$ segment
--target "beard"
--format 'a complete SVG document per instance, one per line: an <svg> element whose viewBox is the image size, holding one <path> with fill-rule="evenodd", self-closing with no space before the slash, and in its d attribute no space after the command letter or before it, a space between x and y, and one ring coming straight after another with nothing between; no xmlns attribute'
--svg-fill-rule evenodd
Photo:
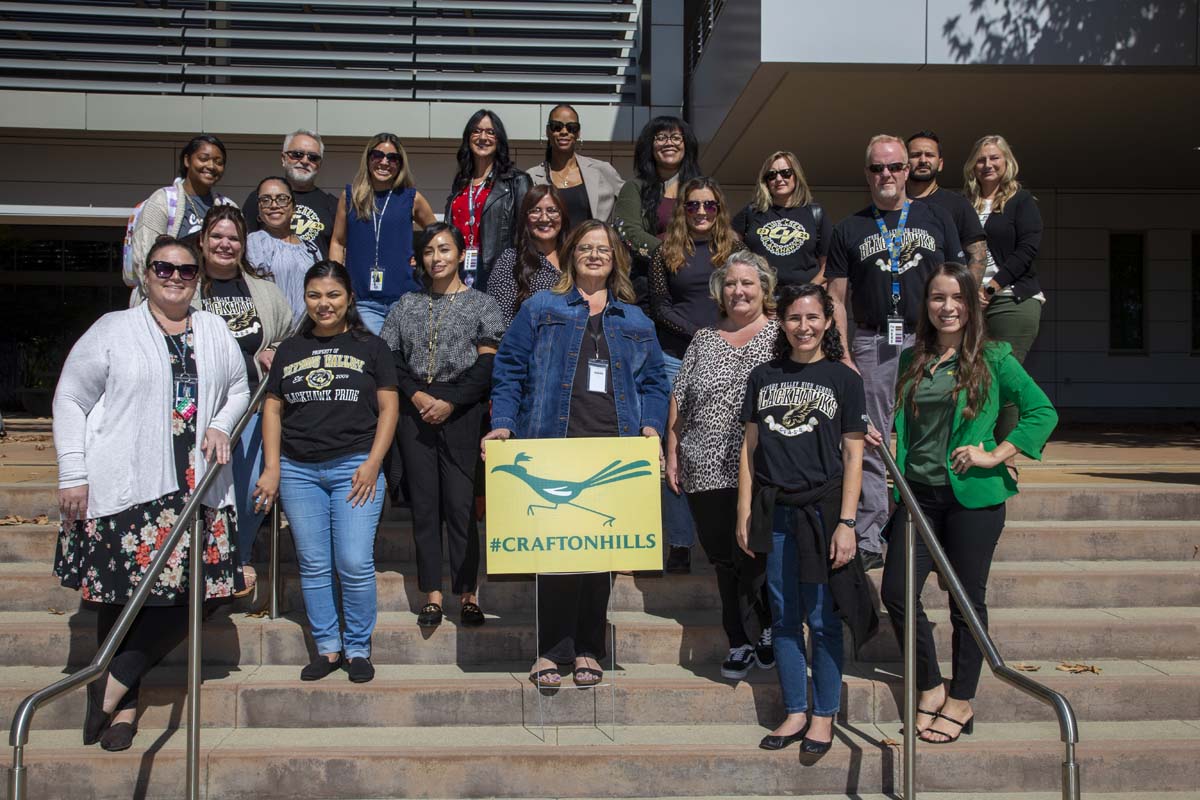
<svg viewBox="0 0 1200 800"><path fill-rule="evenodd" d="M295 188L310 188L315 181L316 177L316 169L310 173L296 167L289 166L285 168L285 174L290 184Z"/></svg>
<svg viewBox="0 0 1200 800"><path fill-rule="evenodd" d="M919 183L928 183L934 180L937 176L937 172L932 167L924 168L927 171L922 171L921 167L910 170L909 180Z"/></svg>

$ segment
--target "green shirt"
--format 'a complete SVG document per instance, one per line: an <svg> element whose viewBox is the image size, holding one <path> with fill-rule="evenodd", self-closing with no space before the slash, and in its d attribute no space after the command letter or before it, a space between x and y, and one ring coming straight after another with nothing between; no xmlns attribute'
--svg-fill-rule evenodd
<svg viewBox="0 0 1200 800"><path fill-rule="evenodd" d="M906 478L911 482L928 486L946 486L948 482L948 445L956 409L956 400L953 394L956 378L957 354L953 354L934 369L933 361L927 365L915 388L913 399L916 413L910 416L907 431L908 442Z"/></svg>

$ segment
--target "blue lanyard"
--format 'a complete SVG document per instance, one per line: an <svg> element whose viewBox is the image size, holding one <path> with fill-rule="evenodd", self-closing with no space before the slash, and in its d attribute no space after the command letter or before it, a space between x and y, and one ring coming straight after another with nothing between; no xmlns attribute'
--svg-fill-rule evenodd
<svg viewBox="0 0 1200 800"><path fill-rule="evenodd" d="M891 297L893 314L898 311L901 290L900 285L900 261L902 253L903 239L910 207L912 201L905 199L896 229L889 231L878 208L872 205L873 215L880 233L888 248L891 277Z"/></svg>

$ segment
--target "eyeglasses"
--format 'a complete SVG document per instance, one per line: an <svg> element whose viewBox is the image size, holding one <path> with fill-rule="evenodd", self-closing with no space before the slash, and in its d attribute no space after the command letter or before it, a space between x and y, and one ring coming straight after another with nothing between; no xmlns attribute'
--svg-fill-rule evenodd
<svg viewBox="0 0 1200 800"><path fill-rule="evenodd" d="M481 127L473 129L470 133L472 138L496 138L498 132L493 128L483 128Z"/></svg>
<svg viewBox="0 0 1200 800"><path fill-rule="evenodd" d="M548 219L553 220L559 219L561 216L561 211L557 208L550 208L544 209L534 208L529 211L528 215L529 219L538 219L544 216Z"/></svg>
<svg viewBox="0 0 1200 800"><path fill-rule="evenodd" d="M395 152L386 152L376 149L371 149L368 154L369 161L374 162L386 161L389 165L396 165L401 163L402 159L400 154Z"/></svg>
<svg viewBox="0 0 1200 800"><path fill-rule="evenodd" d="M565 122L558 120L550 120L547 124L547 129L552 133L558 133L565 130L572 135L577 136L582 128L579 122Z"/></svg>
<svg viewBox="0 0 1200 800"><path fill-rule="evenodd" d="M763 174L763 182L768 183L774 181L776 177L780 177L786 180L794 177L794 170L790 168L783 168L785 169L773 170L775 169L769 170Z"/></svg>
<svg viewBox="0 0 1200 800"><path fill-rule="evenodd" d="M683 204L687 214L697 214L701 208L707 213L712 214L716 213L720 208L719 202L715 200L707 200L703 201L687 201Z"/></svg>
<svg viewBox="0 0 1200 800"><path fill-rule="evenodd" d="M684 143L684 138L682 134L678 132L672 133L659 133L655 135L653 140L655 144L673 144L678 145Z"/></svg>
<svg viewBox="0 0 1200 800"><path fill-rule="evenodd" d="M289 195L283 193L278 195L259 195L257 198L258 204L261 208L282 207L286 208L292 204L293 198Z"/></svg>
<svg viewBox="0 0 1200 800"><path fill-rule="evenodd" d="M199 272L199 266L196 264L181 264L177 265L171 262L158 260L150 262L150 267L156 277L162 280L166 280L170 278L177 272L181 280L188 282L195 280Z"/></svg>
<svg viewBox="0 0 1200 800"><path fill-rule="evenodd" d="M293 150L288 150L283 153L290 159L298 162L306 159L313 164L319 164L324 156L319 153L309 151Z"/></svg>
<svg viewBox="0 0 1200 800"><path fill-rule="evenodd" d="M908 164L904 162L894 162L885 164L873 163L868 165L868 169L871 173L880 174L886 170L893 174L898 173L908 168Z"/></svg>
<svg viewBox="0 0 1200 800"><path fill-rule="evenodd" d="M612 248L607 246L597 246L589 244L584 244L576 246L576 252L585 257L591 256L593 253L600 258L604 260L608 260L612 258L614 252Z"/></svg>

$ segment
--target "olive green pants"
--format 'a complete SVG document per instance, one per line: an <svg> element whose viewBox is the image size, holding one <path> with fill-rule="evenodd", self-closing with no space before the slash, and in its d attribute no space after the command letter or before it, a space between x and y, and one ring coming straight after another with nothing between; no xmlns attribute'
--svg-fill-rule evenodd
<svg viewBox="0 0 1200 800"><path fill-rule="evenodd" d="M1036 299L1028 298L1021 302L1007 296L993 297L987 307L985 315L988 334L991 339L1009 343L1018 362L1023 364L1038 335L1043 304ZM1002 442L1017 425L1018 411L1015 405L1008 403L1003 406L999 413L995 433L996 442Z"/></svg>

